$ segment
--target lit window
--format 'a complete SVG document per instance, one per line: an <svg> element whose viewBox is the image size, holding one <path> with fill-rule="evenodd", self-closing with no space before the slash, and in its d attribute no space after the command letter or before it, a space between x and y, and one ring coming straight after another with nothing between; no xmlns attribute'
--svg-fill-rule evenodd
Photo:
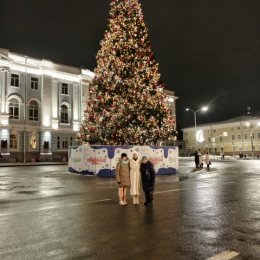
<svg viewBox="0 0 260 260"><path fill-rule="evenodd" d="M37 147L37 138L35 133L33 133L32 135L31 133L29 144L30 149L36 149Z"/></svg>
<svg viewBox="0 0 260 260"><path fill-rule="evenodd" d="M63 123L68 124L69 122L69 111L67 106L66 105L62 105L61 108L61 123Z"/></svg>
<svg viewBox="0 0 260 260"><path fill-rule="evenodd" d="M15 87L19 87L19 83L20 79L19 81L19 75L15 74L11 74L11 86Z"/></svg>
<svg viewBox="0 0 260 260"><path fill-rule="evenodd" d="M18 148L17 135L11 134L10 137L10 149L17 149Z"/></svg>
<svg viewBox="0 0 260 260"><path fill-rule="evenodd" d="M19 104L18 100L14 99L11 99L9 105L9 115L10 117L8 118L13 119L17 119L15 120L19 119Z"/></svg>
<svg viewBox="0 0 260 260"><path fill-rule="evenodd" d="M38 86L39 80L38 78L32 77L31 80L31 89L34 90L38 90Z"/></svg>
<svg viewBox="0 0 260 260"><path fill-rule="evenodd" d="M38 105L36 101L32 101L31 103L30 101L29 110L29 120L32 121L38 121L39 119L39 112L38 114L39 110Z"/></svg>
<svg viewBox="0 0 260 260"><path fill-rule="evenodd" d="M62 83L62 89L61 93L65 95L68 95L68 84L64 83Z"/></svg>

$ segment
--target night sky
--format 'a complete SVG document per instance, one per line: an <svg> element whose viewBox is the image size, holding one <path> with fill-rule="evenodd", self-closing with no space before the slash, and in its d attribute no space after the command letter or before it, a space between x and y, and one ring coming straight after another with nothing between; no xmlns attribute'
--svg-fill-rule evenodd
<svg viewBox="0 0 260 260"><path fill-rule="evenodd" d="M193 114L185 111L186 106L195 109L203 105L210 105L210 111L205 114L198 116L198 123L214 122L245 114L248 106L252 107L253 114L260 114L260 104L259 100L260 82L260 0L145 0L141 0L146 24L148 28L156 58L160 65L160 71L168 89L174 90L179 98L177 102L177 121L180 128L193 125ZM11 51L38 58L44 58L55 62L84 67L93 70L96 64L95 57L106 28L109 11L110 0L73 0L0 0L0 48L5 48Z"/></svg>

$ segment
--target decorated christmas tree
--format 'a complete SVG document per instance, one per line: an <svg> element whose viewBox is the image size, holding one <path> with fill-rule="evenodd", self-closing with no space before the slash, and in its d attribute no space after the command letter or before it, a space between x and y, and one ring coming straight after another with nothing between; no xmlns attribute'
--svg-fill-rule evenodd
<svg viewBox="0 0 260 260"><path fill-rule="evenodd" d="M137 0L112 0L109 22L109 26L101 43L101 48L97 55L97 66L94 72L95 76L90 88L90 96L86 106L85 115L78 137L81 141L91 144L116 145L134 145L155 144L159 141L167 140L175 135L174 125L175 125L166 101L166 96L163 91L163 86L158 69L158 64L151 49L151 44L145 24L141 7Z"/></svg>

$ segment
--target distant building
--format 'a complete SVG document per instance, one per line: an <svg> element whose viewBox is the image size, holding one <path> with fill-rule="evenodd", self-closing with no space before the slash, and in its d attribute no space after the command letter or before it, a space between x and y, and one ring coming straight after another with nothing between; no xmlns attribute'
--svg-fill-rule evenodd
<svg viewBox="0 0 260 260"><path fill-rule="evenodd" d="M165 95L166 93L167 98L167 102L172 115L175 121L175 128L176 126L176 100L179 98L175 96L175 92L173 91L168 90L164 90Z"/></svg>
<svg viewBox="0 0 260 260"><path fill-rule="evenodd" d="M223 153L232 155L242 153L249 156L254 155L259 155L260 151L260 117L256 117L248 115L246 116L237 117L229 120L214 123L199 125L197 126L196 140L195 138L195 133L194 126L187 128L183 129L183 138L186 144L186 148L193 152L195 151L196 147L196 141L197 139L197 149L203 152L208 151L213 154L218 154Z"/></svg>
<svg viewBox="0 0 260 260"><path fill-rule="evenodd" d="M5 161L18 161L22 162L35 161L59 161L67 159L69 146L79 145L75 140L76 133L77 133L84 115L84 111L89 94L89 86L94 76L93 72L75 67L64 65L54 63L50 61L37 59L10 52L4 49L0 49L0 151ZM175 104L176 98L173 91L166 91L168 104L171 110L173 116L176 121Z"/></svg>

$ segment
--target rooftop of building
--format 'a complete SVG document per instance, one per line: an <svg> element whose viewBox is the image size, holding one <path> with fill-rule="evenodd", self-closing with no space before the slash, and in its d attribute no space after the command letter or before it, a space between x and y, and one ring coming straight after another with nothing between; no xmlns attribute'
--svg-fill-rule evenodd
<svg viewBox="0 0 260 260"><path fill-rule="evenodd" d="M233 123L248 122L258 120L260 121L260 116L246 115L242 115L233 118L222 121L208 123L202 124L197 124L197 127L204 127L216 125L232 124ZM190 129L194 129L194 125L192 126L181 129L183 130Z"/></svg>
<svg viewBox="0 0 260 260"><path fill-rule="evenodd" d="M24 69L27 68L33 73L40 74L39 68L40 69L45 70L62 72L62 73L75 75L79 76L80 75L88 77L91 79L94 77L94 73L88 69L84 69L77 67L63 64L55 63L49 60L43 59L39 59L12 52L6 49L0 48L0 65L8 67L10 67L15 70L16 69L20 71L26 70Z"/></svg>

